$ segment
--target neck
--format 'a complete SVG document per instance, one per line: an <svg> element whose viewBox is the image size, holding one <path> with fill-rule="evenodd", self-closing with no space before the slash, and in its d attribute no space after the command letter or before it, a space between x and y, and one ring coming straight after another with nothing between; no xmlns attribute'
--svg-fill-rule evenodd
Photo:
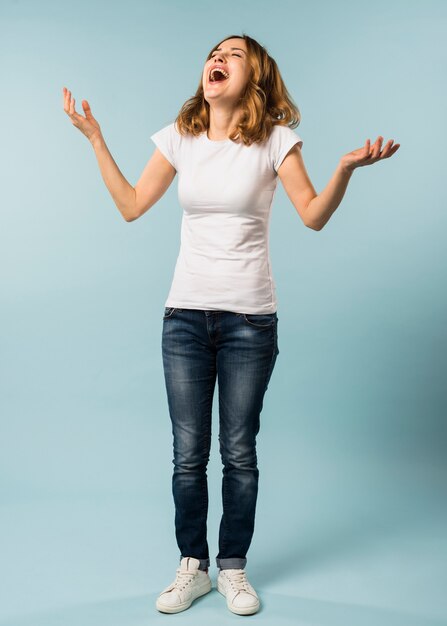
<svg viewBox="0 0 447 626"><path fill-rule="evenodd" d="M210 122L208 132L208 138L217 141L227 139L239 120L240 115L240 111L236 109L229 110L222 108L210 107Z"/></svg>

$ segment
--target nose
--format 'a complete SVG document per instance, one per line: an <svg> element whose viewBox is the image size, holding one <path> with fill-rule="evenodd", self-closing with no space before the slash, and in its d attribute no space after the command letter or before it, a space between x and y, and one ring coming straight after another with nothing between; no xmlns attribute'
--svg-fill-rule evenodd
<svg viewBox="0 0 447 626"><path fill-rule="evenodd" d="M223 57L222 53L218 54L216 53L213 58L212 60L213 64L215 64L217 59L219 59L220 62L223 62Z"/></svg>

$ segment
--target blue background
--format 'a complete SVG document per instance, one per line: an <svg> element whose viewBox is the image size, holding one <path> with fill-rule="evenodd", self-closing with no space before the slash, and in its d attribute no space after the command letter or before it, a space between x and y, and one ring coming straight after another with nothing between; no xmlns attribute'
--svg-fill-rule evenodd
<svg viewBox="0 0 447 626"><path fill-rule="evenodd" d="M367 626L447 624L446 594L446 299L445 84L447 3L439 1L228 1L221 5L204 1L40 2L3 0L0 5L2 206L0 216L1 329L0 536L0 624L5 625L137 625L171 619L186 624L202 619L226 623L240 618L227 611L224 598L214 590L178 616L166 617L155 610L156 595L173 580L178 561L173 519L171 434L161 359L162 315L180 243L181 209L177 202L177 178L162 199L140 219L126 224L102 181L93 149L63 111L62 86L72 90L78 113L87 98L116 162L131 184L135 184L155 148L149 135L174 120L182 104L196 91L208 50L223 38L244 31L264 45L277 62L287 87L302 113L303 158L315 188L322 192L342 155L381 135L402 145L394 157L355 171L343 201L322 232L305 228L279 182L271 215L271 256L278 293L279 356L265 400L258 443L260 486L255 533L246 570L264 605L253 620L271 624ZM209 465L211 577L215 580L221 472L217 438L217 402L215 398L212 457Z"/></svg>

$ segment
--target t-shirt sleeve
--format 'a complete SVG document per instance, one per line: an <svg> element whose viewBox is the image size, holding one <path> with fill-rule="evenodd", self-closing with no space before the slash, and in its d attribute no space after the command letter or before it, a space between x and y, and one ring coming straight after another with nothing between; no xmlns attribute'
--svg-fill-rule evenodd
<svg viewBox="0 0 447 626"><path fill-rule="evenodd" d="M178 171L178 134L173 122L151 135L150 138L152 140L163 155L171 164Z"/></svg>
<svg viewBox="0 0 447 626"><path fill-rule="evenodd" d="M299 147L301 148L303 144L303 140L301 138L294 130L287 126L277 125L273 129L272 133L271 150L271 160L273 169L277 172L282 162L292 147L298 143Z"/></svg>

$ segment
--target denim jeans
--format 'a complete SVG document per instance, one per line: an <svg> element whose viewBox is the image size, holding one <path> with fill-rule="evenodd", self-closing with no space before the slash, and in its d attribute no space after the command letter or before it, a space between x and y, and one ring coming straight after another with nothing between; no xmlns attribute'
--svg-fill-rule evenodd
<svg viewBox="0 0 447 626"><path fill-rule="evenodd" d="M173 463L172 490L175 508L175 532L181 558L189 556L200 560L200 569L206 569L210 563L207 537L208 488L206 471L210 453L212 408L216 377L218 381L220 455L223 464L222 497L223 512L219 530L219 551L215 561L220 569L244 568L247 562L246 555L253 536L259 472L257 464L256 443L264 397L279 352L277 336L278 313L260 314L245 314L235 312L165 307L163 319L162 354L166 389L173 436Z"/></svg>

